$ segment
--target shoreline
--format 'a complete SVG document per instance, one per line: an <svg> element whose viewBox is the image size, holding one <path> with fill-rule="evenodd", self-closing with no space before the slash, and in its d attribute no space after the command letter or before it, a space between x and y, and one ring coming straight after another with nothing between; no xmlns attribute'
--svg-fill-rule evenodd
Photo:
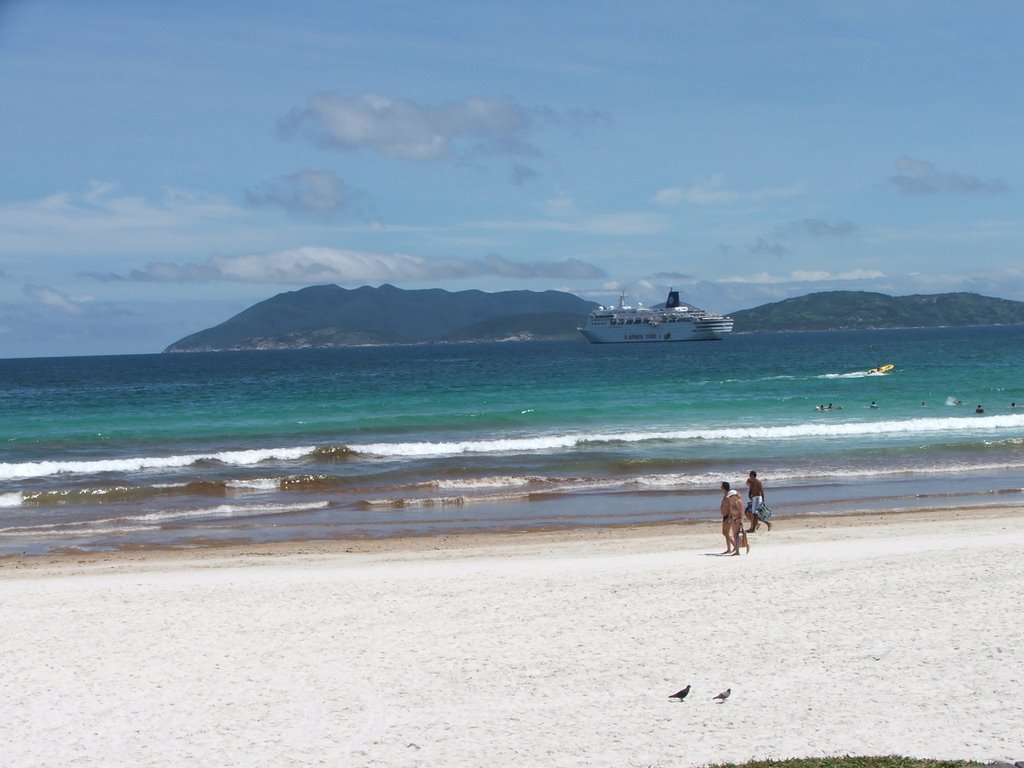
<svg viewBox="0 0 1024 768"><path fill-rule="evenodd" d="M531 528L518 530L462 531L371 537L355 537L265 542L225 542L213 539L193 546L133 546L99 553L73 550L36 555L0 555L0 579L8 573L60 569L66 566L86 567L95 572L124 566L162 568L228 564L236 560L239 566L294 557L311 558L347 555L390 557L431 555L468 557L497 551L509 556L546 548L554 549L583 546L596 553L626 546L661 551L688 546L705 537L717 544L721 542L718 519L682 519L677 521L604 525ZM1019 518L1024 512L1018 503L996 503L988 505L898 509L881 512L856 512L836 514L778 516L770 534L762 527L752 538L752 543L772 536L786 539L825 529L874 528L896 521L925 524L951 520Z"/></svg>

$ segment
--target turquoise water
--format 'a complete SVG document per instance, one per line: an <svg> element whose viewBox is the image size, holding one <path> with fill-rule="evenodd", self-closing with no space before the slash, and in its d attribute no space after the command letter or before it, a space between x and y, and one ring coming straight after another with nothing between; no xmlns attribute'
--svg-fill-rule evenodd
<svg viewBox="0 0 1024 768"><path fill-rule="evenodd" d="M144 545L192 545L225 540L255 541L388 535L451 530L573 526L709 517L715 513L720 479L741 482L749 469L758 469L777 515L999 502L1019 497L1024 481L1024 327L997 327L813 333L737 334L719 342L635 346L556 342L351 348L339 350L0 360L0 555ZM865 375L867 369L889 361L897 366L888 376Z"/></svg>

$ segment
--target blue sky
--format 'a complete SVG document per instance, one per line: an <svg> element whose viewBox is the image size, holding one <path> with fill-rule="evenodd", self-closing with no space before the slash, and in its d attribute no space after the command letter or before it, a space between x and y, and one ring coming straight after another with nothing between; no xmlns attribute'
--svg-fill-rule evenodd
<svg viewBox="0 0 1024 768"><path fill-rule="evenodd" d="M633 301L656 303L672 285L691 303L724 313L823 289L868 290L900 295L964 290L1024 301L1024 167L1023 4L1016 2L601 2L347 2L335 0L141 3L124 0L0 0L0 357L154 352L277 293L326 282L349 288L390 283L405 288L565 290L607 304L623 289Z"/></svg>

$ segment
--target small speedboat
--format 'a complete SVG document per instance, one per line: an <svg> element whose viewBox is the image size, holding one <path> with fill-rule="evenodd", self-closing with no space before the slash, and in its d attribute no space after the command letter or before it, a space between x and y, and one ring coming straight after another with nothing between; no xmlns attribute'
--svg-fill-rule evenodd
<svg viewBox="0 0 1024 768"><path fill-rule="evenodd" d="M894 364L884 364L868 370L866 371L867 375L879 375L886 374L890 372L895 368Z"/></svg>

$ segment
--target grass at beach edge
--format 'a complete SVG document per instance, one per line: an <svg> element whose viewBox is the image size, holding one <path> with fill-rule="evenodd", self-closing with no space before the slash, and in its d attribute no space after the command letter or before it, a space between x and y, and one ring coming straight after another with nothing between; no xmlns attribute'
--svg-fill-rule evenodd
<svg viewBox="0 0 1024 768"><path fill-rule="evenodd" d="M706 768L980 768L992 763L980 763L971 761L918 759L897 756L845 756L841 757L832 757L756 761L740 764L723 763L719 764L711 764Z"/></svg>

